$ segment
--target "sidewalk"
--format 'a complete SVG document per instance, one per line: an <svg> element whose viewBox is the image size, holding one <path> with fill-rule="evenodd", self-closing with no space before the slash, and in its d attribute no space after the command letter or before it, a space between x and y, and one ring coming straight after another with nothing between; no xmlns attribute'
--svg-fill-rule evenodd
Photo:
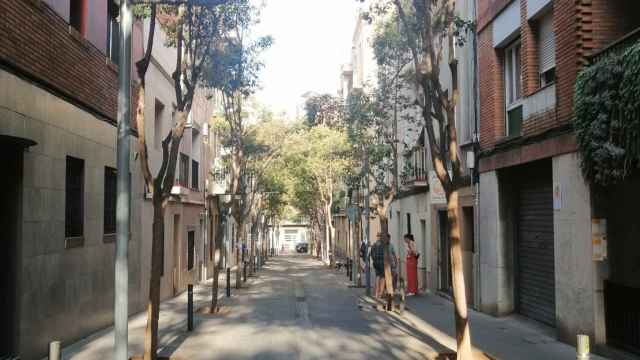
<svg viewBox="0 0 640 360"><path fill-rule="evenodd" d="M162 302L160 307L159 324L159 354L171 353L187 334L187 292L185 291L177 296ZM114 341L113 326L93 334L84 339L63 348L62 353L62 359L72 359L76 360L91 359L106 359L111 358L114 351ZM134 355L141 355L143 351L144 333L147 318L145 311L129 317L129 345L128 352L130 357ZM201 307L210 305L212 279L205 282L194 285L194 313ZM238 290L234 288L235 281L233 273L231 277L231 298L226 298L225 294L226 284L226 274L221 273L219 278L218 301L219 306L226 306L235 301ZM198 316L194 316L194 321L197 326Z"/></svg>
<svg viewBox="0 0 640 360"><path fill-rule="evenodd" d="M476 351L482 352L494 358L504 360L561 360L576 359L576 348L560 342L554 338L553 329L516 315L497 318L473 310L469 310L472 343ZM407 297L407 310L401 315L390 313L392 317L402 320L403 322L451 349L456 348L453 304L448 300L437 295L424 295ZM592 354L589 360L606 360L605 358Z"/></svg>

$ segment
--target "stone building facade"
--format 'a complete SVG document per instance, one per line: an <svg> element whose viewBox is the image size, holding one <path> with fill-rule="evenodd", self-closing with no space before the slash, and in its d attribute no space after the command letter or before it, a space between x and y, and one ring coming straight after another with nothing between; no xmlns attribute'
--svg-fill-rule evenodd
<svg viewBox="0 0 640 360"><path fill-rule="evenodd" d="M116 54L107 51L112 39L107 1L4 1L0 3L3 19L0 23L0 145L8 166L3 178L2 213L4 240L8 250L3 252L1 264L3 304L0 316L3 320L0 355L13 354L25 359L39 359L47 353L48 343L53 340L74 341L113 322L114 272L117 77ZM129 247L129 308L131 312L142 310L144 306L141 284L143 271L140 259L142 255L141 224L142 184L138 167L131 166L132 203L131 236ZM134 32L134 39L140 39L140 32Z"/></svg>

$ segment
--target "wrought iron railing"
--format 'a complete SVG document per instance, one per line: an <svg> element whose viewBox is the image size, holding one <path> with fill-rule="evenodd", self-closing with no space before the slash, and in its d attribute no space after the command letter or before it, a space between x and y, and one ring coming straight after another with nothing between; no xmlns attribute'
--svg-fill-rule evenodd
<svg viewBox="0 0 640 360"><path fill-rule="evenodd" d="M609 281L605 281L604 297L605 299L605 315L607 342L611 345L635 353L640 354L640 309L638 305L640 304L640 289L617 284Z"/></svg>
<svg viewBox="0 0 640 360"><path fill-rule="evenodd" d="M626 49L640 41L640 28L638 28L633 31L627 34L621 38L615 41L601 50L591 55L589 59L590 63L595 63L601 61L606 58L613 55L619 55L623 53Z"/></svg>

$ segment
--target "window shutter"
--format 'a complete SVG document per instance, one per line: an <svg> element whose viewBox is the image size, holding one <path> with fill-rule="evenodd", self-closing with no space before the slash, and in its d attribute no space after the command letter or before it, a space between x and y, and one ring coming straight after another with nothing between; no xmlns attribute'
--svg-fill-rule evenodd
<svg viewBox="0 0 640 360"><path fill-rule="evenodd" d="M550 13L541 18L539 24L539 37L540 73L543 73L555 67L555 40L553 28L553 15Z"/></svg>

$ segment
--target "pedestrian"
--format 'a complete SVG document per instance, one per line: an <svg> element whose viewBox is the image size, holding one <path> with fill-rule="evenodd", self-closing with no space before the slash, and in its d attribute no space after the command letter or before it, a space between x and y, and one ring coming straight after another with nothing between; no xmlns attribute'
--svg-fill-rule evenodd
<svg viewBox="0 0 640 360"><path fill-rule="evenodd" d="M405 234L404 238L406 253L406 293L413 294L417 294L418 289L417 270L417 260L420 255L416 251L414 238L412 234Z"/></svg>
<svg viewBox="0 0 640 360"><path fill-rule="evenodd" d="M407 256L417 256L414 237L413 235L408 233L404 235L404 240L406 252Z"/></svg>
<svg viewBox="0 0 640 360"><path fill-rule="evenodd" d="M375 298L381 299L385 292L385 283L384 260L384 247L388 245L389 249L390 265L392 273L397 275L397 259L393 247L390 243L389 236L388 234L385 235L379 234L376 243L372 246L370 254L373 261L373 264L376 277L375 286ZM388 295L393 295L393 291Z"/></svg>

